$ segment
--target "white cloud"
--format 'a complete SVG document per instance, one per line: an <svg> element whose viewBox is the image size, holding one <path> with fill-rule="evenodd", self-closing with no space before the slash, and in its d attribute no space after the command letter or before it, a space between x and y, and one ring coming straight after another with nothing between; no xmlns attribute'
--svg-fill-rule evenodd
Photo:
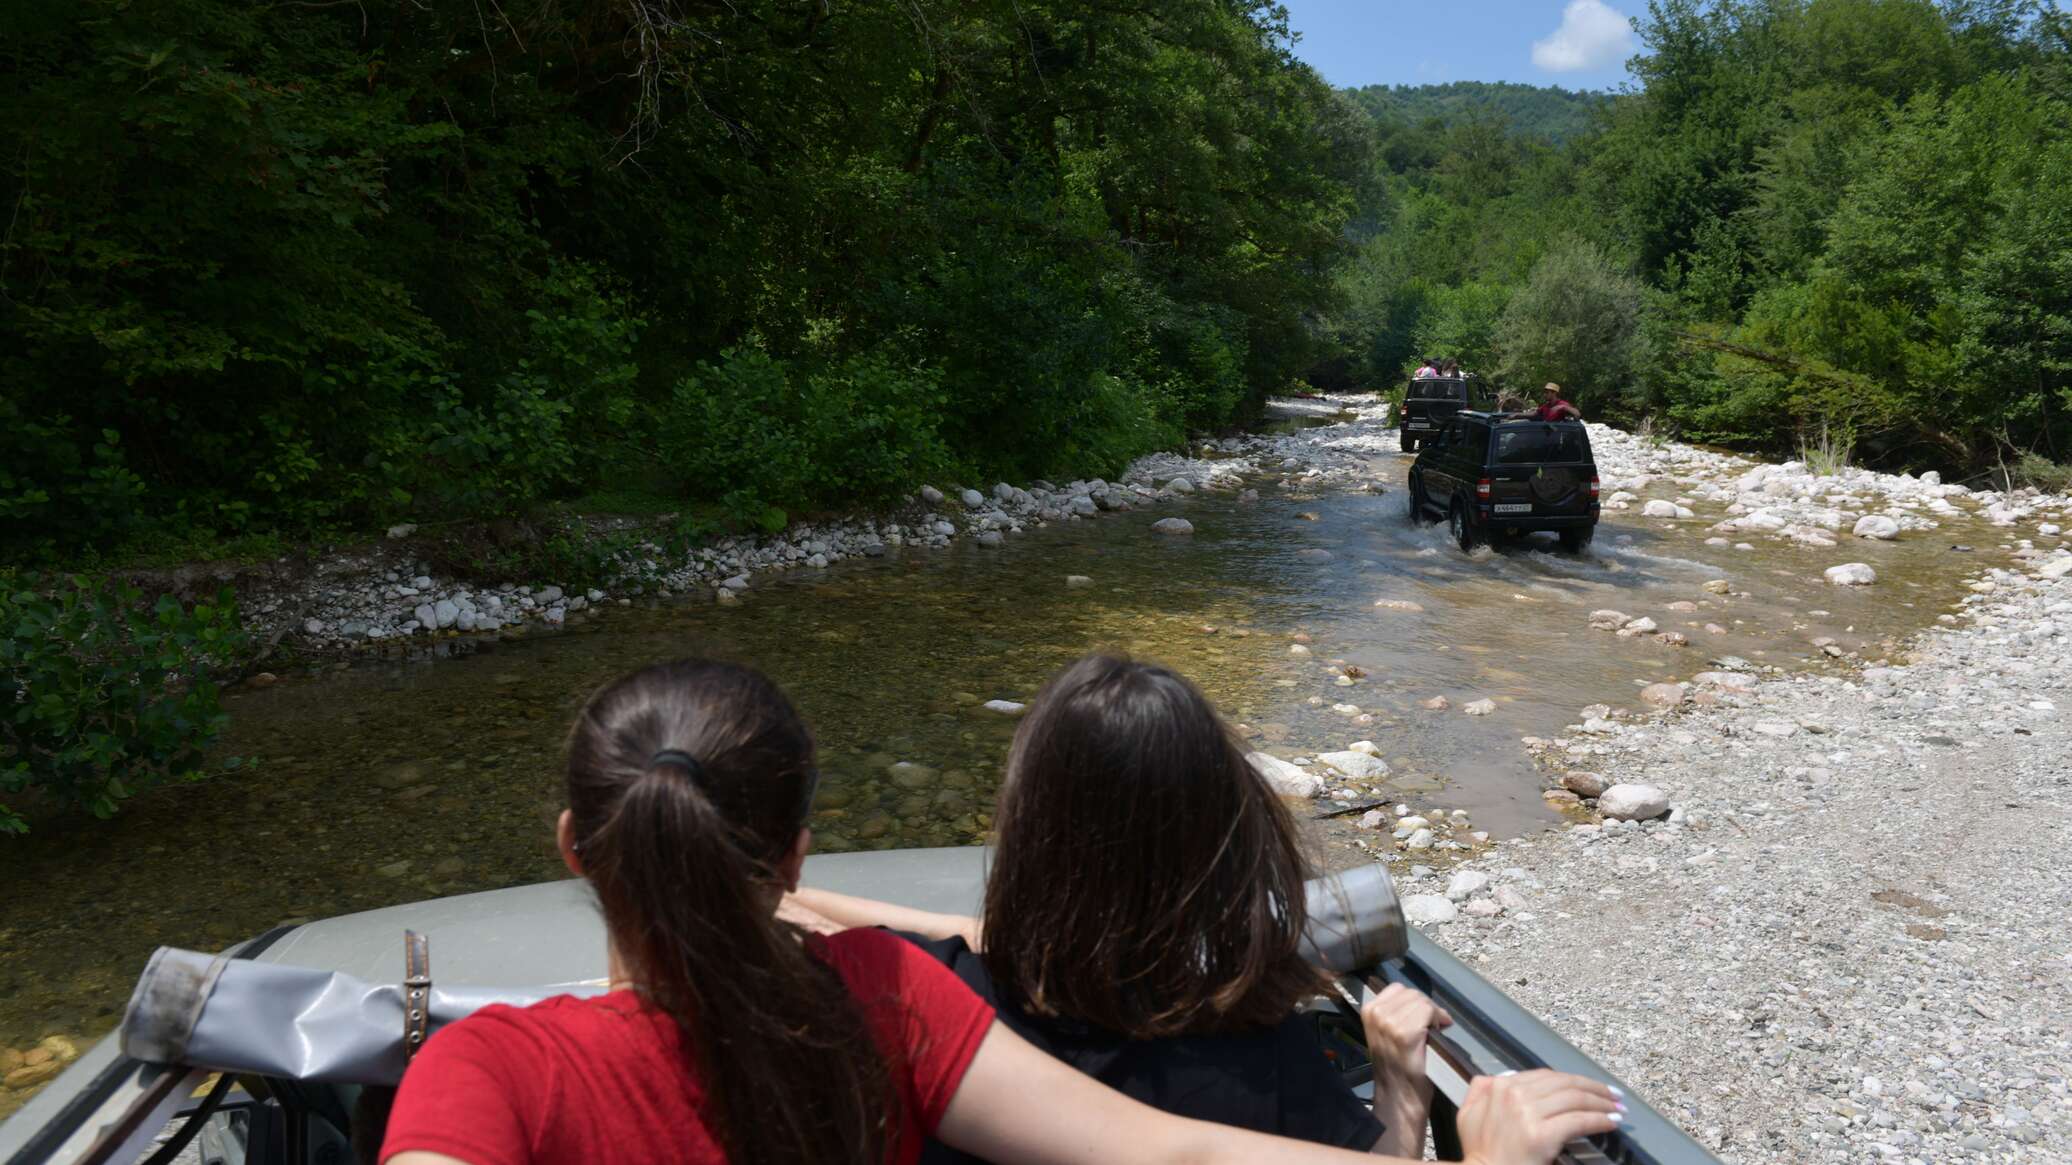
<svg viewBox="0 0 2072 1165"><path fill-rule="evenodd" d="M1535 65L1551 72L1569 72L1598 70L1620 62L1632 52L1633 44L1628 19L1601 0L1570 0L1564 11L1561 25L1547 38L1533 42L1531 58Z"/></svg>

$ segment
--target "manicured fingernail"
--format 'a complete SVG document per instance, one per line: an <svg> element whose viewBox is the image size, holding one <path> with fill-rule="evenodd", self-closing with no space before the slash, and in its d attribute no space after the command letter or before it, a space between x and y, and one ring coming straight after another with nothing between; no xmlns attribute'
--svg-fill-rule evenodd
<svg viewBox="0 0 2072 1165"><path fill-rule="evenodd" d="M1607 1115L1609 1120L1615 1125L1623 1122L1625 1114L1622 1112L1614 1112Z"/></svg>
<svg viewBox="0 0 2072 1165"><path fill-rule="evenodd" d="M1628 1111L1627 1105L1621 1100L1615 1102L1615 1106L1618 1113L1623 1114Z"/></svg>
<svg viewBox="0 0 2072 1165"><path fill-rule="evenodd" d="M1618 1085L1608 1084L1606 1086L1611 1093L1616 1097L1622 1097L1626 1094Z"/></svg>
<svg viewBox="0 0 2072 1165"><path fill-rule="evenodd" d="M1517 1076L1517 1070L1506 1070L1498 1074L1501 1077Z"/></svg>

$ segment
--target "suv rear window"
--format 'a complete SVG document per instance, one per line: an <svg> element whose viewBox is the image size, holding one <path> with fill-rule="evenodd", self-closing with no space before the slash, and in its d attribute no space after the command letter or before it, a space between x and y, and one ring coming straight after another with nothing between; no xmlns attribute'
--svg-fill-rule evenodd
<svg viewBox="0 0 2072 1165"><path fill-rule="evenodd" d="M1428 378L1420 380L1414 380L1407 396L1422 399L1439 399L1460 402L1466 401L1465 384L1459 381L1438 380Z"/></svg>
<svg viewBox="0 0 2072 1165"><path fill-rule="evenodd" d="M1496 430L1493 460L1498 465L1587 462L1591 459L1587 438L1578 424L1508 424Z"/></svg>

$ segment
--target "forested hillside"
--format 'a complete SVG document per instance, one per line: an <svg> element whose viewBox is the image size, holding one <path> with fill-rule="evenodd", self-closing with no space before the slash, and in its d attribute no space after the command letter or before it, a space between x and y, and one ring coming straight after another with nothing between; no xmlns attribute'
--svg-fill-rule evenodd
<svg viewBox="0 0 2072 1165"><path fill-rule="evenodd" d="M1463 82L1410 86L1368 86L1347 91L1356 104L1383 126L1415 127L1434 120L1448 126L1480 118L1499 117L1513 133L1560 142L1581 135L1594 127L1596 115L1612 100L1610 94L1507 82Z"/></svg>
<svg viewBox="0 0 2072 1165"><path fill-rule="evenodd" d="M2016 480L2063 481L2072 450L2072 76L2066 14L2026 0L1655 0L1640 28L1645 51L1635 61L1636 90L1612 100L1602 129L1558 144L1506 130L1501 117L1379 122L1381 183L1360 217L1361 253L1341 274L1346 301L1328 328L1348 356L1323 374L1358 383L1393 380L1421 354L1449 355L1521 387L1552 378L1572 387L1587 410L1718 441L1785 452L1822 432L1885 464L2009 470Z"/></svg>
<svg viewBox="0 0 2072 1165"><path fill-rule="evenodd" d="M0 555L34 562L264 531L298 533L505 513L599 489L646 491L722 519L777 524L791 511L873 504L938 473L974 480L1112 472L1132 456L1231 421L1319 358L1315 328L1370 150L1366 123L1290 53L1283 15L1271 5L1210 0L1121 9L1027 0L730 4L667 0L252 4L239 0L20 5L0 49L0 198L9 209L0 258Z"/></svg>
<svg viewBox="0 0 2072 1165"><path fill-rule="evenodd" d="M1629 90L1613 97L1499 84L1334 92L1293 57L1283 11L1252 0L1188 0L1137 9L1007 0L734 5L663 1L253 5L234 0L24 5L0 55L0 560L40 565L201 551L250 534L282 539L523 513L546 502L636 499L685 511L694 530L876 504L934 476L970 480L1110 473L1132 456L1245 418L1265 394L1298 382L1385 387L1430 353L1522 386L1558 379L1594 414L1777 451L1823 429L1888 462L2047 475L2072 455L2072 93L2065 14L2034 0L1656 0Z"/></svg>

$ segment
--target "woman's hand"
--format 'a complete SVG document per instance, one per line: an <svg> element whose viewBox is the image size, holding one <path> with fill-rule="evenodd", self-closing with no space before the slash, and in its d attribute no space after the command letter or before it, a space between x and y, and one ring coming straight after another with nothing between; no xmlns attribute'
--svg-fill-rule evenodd
<svg viewBox="0 0 2072 1165"><path fill-rule="evenodd" d="M1625 1107L1611 1086L1577 1076L1544 1069L1498 1077L1480 1076L1473 1080L1456 1121L1466 1165L1546 1165L1567 1142L1583 1136L1606 1132L1618 1126Z"/></svg>
<svg viewBox="0 0 2072 1165"><path fill-rule="evenodd" d="M1399 984L1391 984L1360 1009L1377 1089L1414 1090L1428 1100L1432 1088L1424 1070L1428 1032L1452 1025L1451 1017L1425 994Z"/></svg>

